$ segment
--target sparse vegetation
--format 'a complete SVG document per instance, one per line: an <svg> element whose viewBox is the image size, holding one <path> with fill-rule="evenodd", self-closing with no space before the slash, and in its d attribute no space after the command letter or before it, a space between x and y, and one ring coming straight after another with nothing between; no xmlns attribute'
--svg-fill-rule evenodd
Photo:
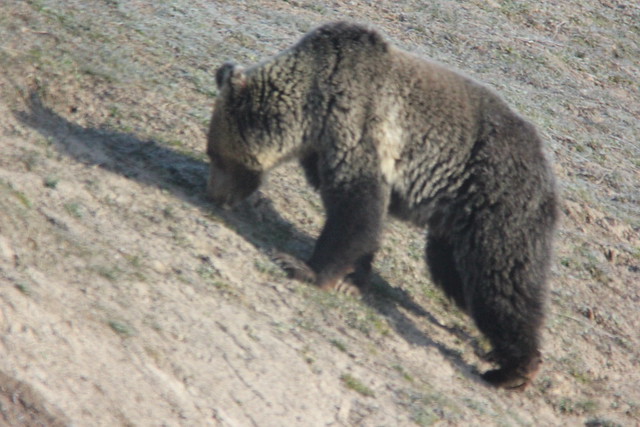
<svg viewBox="0 0 640 427"><path fill-rule="evenodd" d="M55 189L57 186L60 180L54 177L46 177L43 182L44 186L51 189Z"/></svg>
<svg viewBox="0 0 640 427"><path fill-rule="evenodd" d="M393 368L394 369L406 380L410 382L413 382L414 380L413 378L402 366L398 365L394 365Z"/></svg>
<svg viewBox="0 0 640 427"><path fill-rule="evenodd" d="M116 282L121 276L123 272L121 268L117 266L112 266L100 265L93 268L99 276L103 277L112 282Z"/></svg>
<svg viewBox="0 0 640 427"><path fill-rule="evenodd" d="M267 260L259 259L254 260L254 265L257 271L258 271L273 278L281 278L286 277L286 274L276 265L272 262Z"/></svg>
<svg viewBox="0 0 640 427"><path fill-rule="evenodd" d="M368 397L375 397L375 393L370 388L365 385L359 380L355 378L349 374L343 374L340 378L346 387L350 389L355 391L363 396Z"/></svg>
<svg viewBox="0 0 640 427"><path fill-rule="evenodd" d="M24 283L17 283L18 284L15 284L16 289L17 289L22 293L27 296L31 296L32 295L32 291L29 285Z"/></svg>
<svg viewBox="0 0 640 427"><path fill-rule="evenodd" d="M72 201L64 204L64 208L68 214L78 219L82 218L84 214L84 209L81 204L82 203Z"/></svg>
<svg viewBox="0 0 640 427"><path fill-rule="evenodd" d="M347 348L343 341L342 341L338 339L332 339L331 338L330 343L339 350L343 352L347 352Z"/></svg>
<svg viewBox="0 0 640 427"><path fill-rule="evenodd" d="M9 182L5 182L0 179L0 187L7 192L10 196L14 198L25 208L32 208L32 203L24 192L15 189L13 185Z"/></svg>
<svg viewBox="0 0 640 427"><path fill-rule="evenodd" d="M237 2L160 2L9 0L0 3L0 321L4 352L0 373L34 385L41 395L27 393L3 381L0 393L3 423L41 425L265 424L422 425L549 425L626 426L640 423L640 390L637 286L640 276L640 211L638 195L640 92L640 9L633 1L501 2L439 0L429 4L415 0L391 1L312 2L304 0ZM391 220L375 266L371 290L360 299L327 293L289 280L267 255L272 248L307 256L322 224L322 203L293 165L275 171L258 199L228 213L215 207L204 196L207 161L204 148L218 65L229 59L247 66L283 49L316 24L333 19L353 19L373 24L404 48L458 68L494 87L535 122L548 144L563 193L562 220L556 248L540 376L526 392L517 396L485 388L475 373L490 366L483 358L489 349L469 320L429 280L424 267L424 232Z"/></svg>
<svg viewBox="0 0 640 427"><path fill-rule="evenodd" d="M117 320L111 320L107 323L113 331L125 338L131 337L136 335L136 331L132 326L127 323Z"/></svg>

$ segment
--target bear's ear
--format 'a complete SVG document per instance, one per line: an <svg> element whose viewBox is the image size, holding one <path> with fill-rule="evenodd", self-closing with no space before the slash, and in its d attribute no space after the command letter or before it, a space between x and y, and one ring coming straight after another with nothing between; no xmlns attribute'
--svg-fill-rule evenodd
<svg viewBox="0 0 640 427"><path fill-rule="evenodd" d="M246 85L246 76L244 72L244 68L229 62L222 65L216 72L216 84L220 90L224 85L229 84L236 90L243 89Z"/></svg>

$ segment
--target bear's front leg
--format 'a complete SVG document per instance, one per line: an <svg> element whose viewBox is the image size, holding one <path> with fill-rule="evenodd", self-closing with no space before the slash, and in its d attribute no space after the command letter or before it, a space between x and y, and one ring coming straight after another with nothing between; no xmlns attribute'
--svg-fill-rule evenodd
<svg viewBox="0 0 640 427"><path fill-rule="evenodd" d="M351 181L334 183L330 186L323 184L321 192L327 215L327 219L322 232L316 243L314 251L307 264L316 275L315 284L324 290L340 290L347 282L360 289L367 285L374 255L378 248L384 218L386 213L389 196L387 186L377 177L355 177Z"/></svg>
<svg viewBox="0 0 640 427"><path fill-rule="evenodd" d="M327 214L327 219L322 232L316 243L314 251L307 263L291 255L279 252L272 253L272 259L286 271L291 278L305 282L313 283L322 289L353 295L358 295L368 284L372 268L372 261L377 250L389 198L387 186L375 177L357 177L346 183L337 181L331 185L323 184L320 189Z"/></svg>

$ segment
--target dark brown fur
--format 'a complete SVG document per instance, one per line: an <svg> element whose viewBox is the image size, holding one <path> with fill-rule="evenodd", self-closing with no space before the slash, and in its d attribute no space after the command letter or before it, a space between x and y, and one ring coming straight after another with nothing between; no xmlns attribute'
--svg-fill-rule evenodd
<svg viewBox="0 0 640 427"><path fill-rule="evenodd" d="M492 385L510 388L525 388L541 364L539 334L543 322L546 285L556 213L556 193L553 175L534 127L515 112L493 91L465 76L391 46L376 31L346 22L325 25L307 34L299 43L271 59L245 70L228 63L222 66L216 76L220 92L211 122L207 152L211 160L210 195L221 204L233 205L259 187L263 174L286 160L299 159L310 183L320 190L328 218L310 259L306 263L285 257L280 260L299 279L313 281L324 289L341 288L348 274L359 288L366 284L387 213L428 229L426 256L434 282L475 320L477 326L491 341L499 368L483 375Z"/></svg>

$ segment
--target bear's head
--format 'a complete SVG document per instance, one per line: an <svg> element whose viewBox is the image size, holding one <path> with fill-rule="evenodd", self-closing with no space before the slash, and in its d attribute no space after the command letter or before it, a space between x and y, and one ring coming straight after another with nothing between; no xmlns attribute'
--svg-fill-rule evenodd
<svg viewBox="0 0 640 427"><path fill-rule="evenodd" d="M263 170L256 154L256 137L250 124L252 116L250 102L251 98L247 85L247 77L242 68L230 63L226 63L217 70L216 81L219 91L211 121L208 137L207 153L210 160L210 172L207 191L214 202L224 207L231 207L243 200L258 188L262 180Z"/></svg>

